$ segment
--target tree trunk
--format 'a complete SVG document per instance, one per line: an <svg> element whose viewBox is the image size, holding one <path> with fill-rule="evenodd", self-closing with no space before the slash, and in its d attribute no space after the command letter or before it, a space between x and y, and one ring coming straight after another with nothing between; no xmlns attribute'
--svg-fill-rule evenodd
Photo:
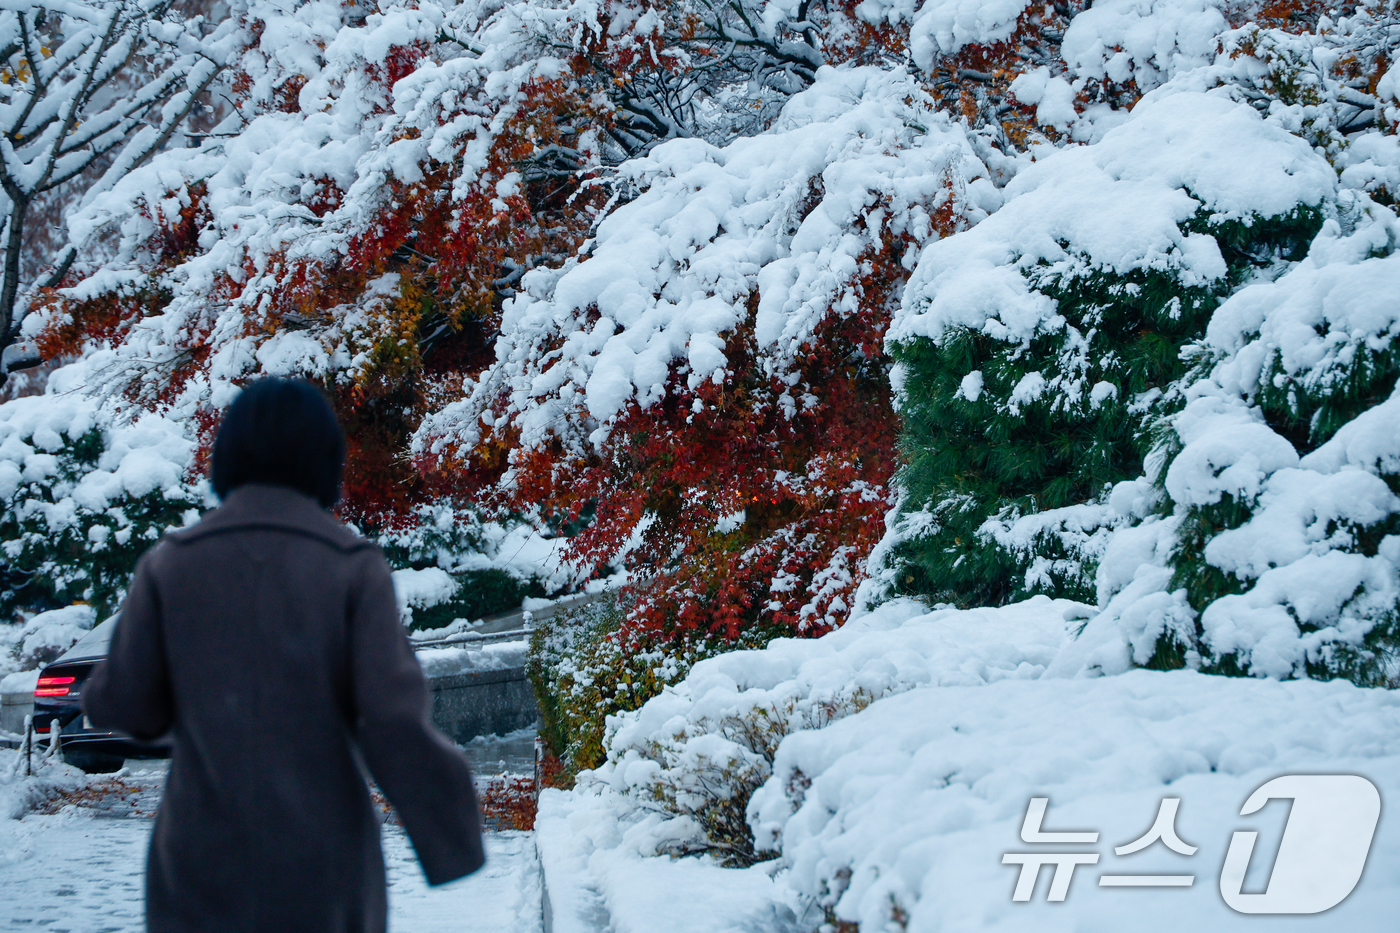
<svg viewBox="0 0 1400 933"><path fill-rule="evenodd" d="M19 334L21 321L16 319L15 312L21 266L20 262L24 222L29 204L29 198L11 191L12 205L9 221L3 272L3 280L0 284L0 320L4 320L4 328L0 335L0 362L4 353L15 341ZM8 377L8 368L0 364L0 386L3 386Z"/></svg>

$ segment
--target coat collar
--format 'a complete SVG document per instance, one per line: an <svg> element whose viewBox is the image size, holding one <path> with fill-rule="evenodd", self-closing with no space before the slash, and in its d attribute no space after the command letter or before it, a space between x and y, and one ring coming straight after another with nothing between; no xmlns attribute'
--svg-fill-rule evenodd
<svg viewBox="0 0 1400 933"><path fill-rule="evenodd" d="M279 529L314 537L343 550L352 550L367 546L369 542L355 534L337 520L311 497L289 487L257 484L246 484L231 491L216 510L206 515L195 525L169 534L176 542L185 543L229 531L248 529Z"/></svg>

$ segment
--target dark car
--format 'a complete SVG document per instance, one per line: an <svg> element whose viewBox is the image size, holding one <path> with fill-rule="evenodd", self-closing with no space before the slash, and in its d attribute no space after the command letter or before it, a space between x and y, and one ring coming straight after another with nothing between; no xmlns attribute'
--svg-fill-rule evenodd
<svg viewBox="0 0 1400 933"><path fill-rule="evenodd" d="M93 628L71 648L41 672L34 694L33 727L36 741L50 740L52 722L57 721L62 756L66 762L89 773L108 773L120 769L126 759L169 758L171 746L164 742L147 743L138 741L122 733L93 729L81 709L82 687L97 663L106 658L112 633L118 617L113 616Z"/></svg>

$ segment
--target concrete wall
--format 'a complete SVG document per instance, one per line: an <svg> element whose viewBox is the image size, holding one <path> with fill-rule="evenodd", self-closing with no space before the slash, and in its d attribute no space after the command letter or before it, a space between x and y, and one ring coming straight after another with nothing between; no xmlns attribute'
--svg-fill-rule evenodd
<svg viewBox="0 0 1400 933"><path fill-rule="evenodd" d="M0 732L6 732L14 734L22 733L24 728L24 718L32 714L33 706L33 692L0 695Z"/></svg>
<svg viewBox="0 0 1400 933"><path fill-rule="evenodd" d="M433 700L433 721L453 742L464 743L479 735L503 734L532 726L538 721L539 714L534 695L523 668L451 675L429 679ZM5 694L0 705L0 731L16 734L23 732L24 719L33 709L33 693Z"/></svg>
<svg viewBox="0 0 1400 933"><path fill-rule="evenodd" d="M535 725L540 717L533 691L522 667L511 669L449 675L430 679L429 683L433 697L433 723L455 742L464 743L480 735L503 734Z"/></svg>

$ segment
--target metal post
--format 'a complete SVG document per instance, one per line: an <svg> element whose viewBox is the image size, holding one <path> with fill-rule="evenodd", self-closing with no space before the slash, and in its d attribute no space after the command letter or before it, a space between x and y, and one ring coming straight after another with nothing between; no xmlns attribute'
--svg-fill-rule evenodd
<svg viewBox="0 0 1400 933"><path fill-rule="evenodd" d="M24 722L25 736L26 777L32 776L32 747L33 725L33 718L32 714L26 714Z"/></svg>

